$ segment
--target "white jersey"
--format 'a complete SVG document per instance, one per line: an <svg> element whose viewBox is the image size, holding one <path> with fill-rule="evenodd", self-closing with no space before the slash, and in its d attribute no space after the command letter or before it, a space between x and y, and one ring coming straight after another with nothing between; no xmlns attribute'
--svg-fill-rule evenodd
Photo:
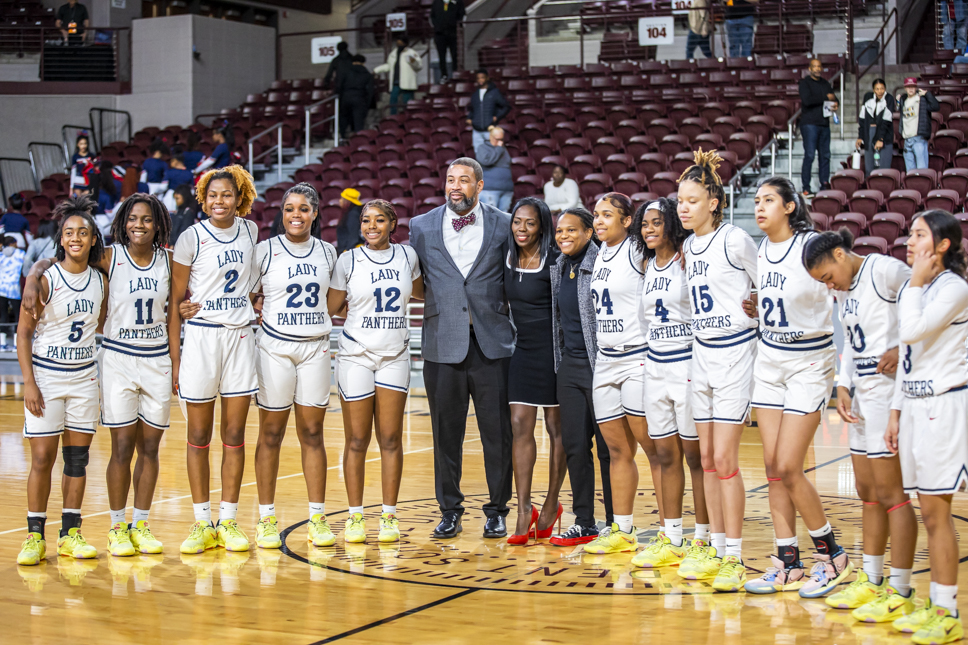
<svg viewBox="0 0 968 645"><path fill-rule="evenodd" d="M168 354L168 340L166 310L170 288L170 270L167 250L156 249L150 265L142 268L134 262L123 245L115 244L112 248L112 259L109 275L108 311L105 323L103 344L105 348L122 353L143 356L159 356Z"/></svg>
<svg viewBox="0 0 968 645"><path fill-rule="evenodd" d="M409 246L391 244L389 249L376 251L362 247L353 249L340 256L333 277L332 288L347 292L348 313L343 328L343 336L340 340L340 352L349 353L343 346L343 337L373 354L384 356L396 356L408 346L409 336L406 315L406 306L411 297L413 280L421 275L416 252Z"/></svg>
<svg viewBox="0 0 968 645"><path fill-rule="evenodd" d="M749 234L734 225L723 223L712 233L700 237L693 234L684 243L686 258L686 272L692 308L692 331L698 343L712 347L723 347L743 343L755 338L757 322L747 316L742 307L743 301L750 298L751 288L756 275L756 246Z"/></svg>
<svg viewBox="0 0 968 645"><path fill-rule="evenodd" d="M95 365L95 337L98 320L104 296L104 287L101 274L91 267L81 274L72 274L66 271L58 264L54 264L45 273L49 287L48 299L35 331L32 347L32 361L36 366L65 371L77 371Z"/></svg>
<svg viewBox="0 0 968 645"><path fill-rule="evenodd" d="M787 242L775 243L766 238L760 243L757 260L758 272L758 305L761 343L772 348L793 351L805 351L830 347L833 343L833 297L825 285L813 279L803 266L802 259L803 246L816 232L795 233Z"/></svg>
<svg viewBox="0 0 968 645"><path fill-rule="evenodd" d="M902 286L911 275L911 269L904 263L890 256L872 254L866 256L848 291L835 291L845 340L841 364L839 385L848 389L868 377L884 377L876 372L877 366L886 351L899 346L897 296Z"/></svg>
<svg viewBox="0 0 968 645"><path fill-rule="evenodd" d="M685 273L682 267L678 253L665 267L659 267L656 258L650 258L646 271L642 299L642 318L647 321L648 333L649 359L658 362L669 362L690 359L693 338L691 326L691 306Z"/></svg>
<svg viewBox="0 0 968 645"><path fill-rule="evenodd" d="M596 310L598 347L605 355L611 350L623 351L627 348L640 347L647 344L646 322L640 317L640 302L644 286L643 255L629 235L616 247L602 246L596 258L592 275L591 290Z"/></svg>
<svg viewBox="0 0 968 645"><path fill-rule="evenodd" d="M325 337L331 331L332 325L327 309L327 295L336 260L336 251L331 244L312 237L305 243L297 244L286 240L283 234L257 244L256 254L264 297L262 313L262 329L268 335L280 340L301 341Z"/></svg>
<svg viewBox="0 0 968 645"><path fill-rule="evenodd" d="M949 271L944 271L929 284L920 288L912 288L907 281L902 287L898 297L899 338L901 342L899 357L897 384L893 408L900 409L900 397L915 398L929 397L964 389L968 380L968 364L966 360L966 342L968 338L968 282Z"/></svg>
<svg viewBox="0 0 968 645"><path fill-rule="evenodd" d="M218 325L230 328L247 327L255 316L249 297L250 288L253 284L254 249L258 234L257 225L253 222L237 217L229 229L219 229L206 220L193 225L180 236L176 244L173 258L176 263L191 267L189 286L192 301L201 305L201 309L190 324Z"/></svg>

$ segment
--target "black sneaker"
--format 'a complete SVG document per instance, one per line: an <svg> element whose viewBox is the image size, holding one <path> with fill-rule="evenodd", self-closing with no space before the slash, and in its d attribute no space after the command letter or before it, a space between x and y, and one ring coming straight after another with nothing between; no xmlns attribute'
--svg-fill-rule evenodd
<svg viewBox="0 0 968 645"><path fill-rule="evenodd" d="M550 544L556 546L576 546L589 543L599 536L599 531L596 526L586 527L575 524L568 528L564 533L551 537Z"/></svg>

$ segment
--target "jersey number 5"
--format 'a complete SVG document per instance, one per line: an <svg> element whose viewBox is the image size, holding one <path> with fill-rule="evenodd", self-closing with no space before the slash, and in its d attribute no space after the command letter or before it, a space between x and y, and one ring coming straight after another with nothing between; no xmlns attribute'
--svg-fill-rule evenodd
<svg viewBox="0 0 968 645"><path fill-rule="evenodd" d="M71 331L68 337L69 342L78 343L82 336L84 323L81 321L75 321L71 326Z"/></svg>

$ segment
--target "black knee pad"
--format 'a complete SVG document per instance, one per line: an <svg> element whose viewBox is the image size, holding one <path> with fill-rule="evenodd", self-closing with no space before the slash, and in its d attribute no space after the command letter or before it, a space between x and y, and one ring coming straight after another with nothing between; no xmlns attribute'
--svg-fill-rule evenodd
<svg viewBox="0 0 968 645"><path fill-rule="evenodd" d="M64 462L64 474L69 477L84 477L86 474L86 468L89 462L89 446L63 446L62 451Z"/></svg>

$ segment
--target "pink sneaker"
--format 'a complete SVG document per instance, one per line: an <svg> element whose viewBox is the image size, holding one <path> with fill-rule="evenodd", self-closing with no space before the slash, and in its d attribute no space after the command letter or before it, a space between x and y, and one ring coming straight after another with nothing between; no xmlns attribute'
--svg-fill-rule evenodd
<svg viewBox="0 0 968 645"><path fill-rule="evenodd" d="M833 556L822 554L815 554L816 563L811 570L809 579L799 591L799 595L804 598L818 598L827 594L843 581L853 570L853 566L850 562L845 551L841 548Z"/></svg>

